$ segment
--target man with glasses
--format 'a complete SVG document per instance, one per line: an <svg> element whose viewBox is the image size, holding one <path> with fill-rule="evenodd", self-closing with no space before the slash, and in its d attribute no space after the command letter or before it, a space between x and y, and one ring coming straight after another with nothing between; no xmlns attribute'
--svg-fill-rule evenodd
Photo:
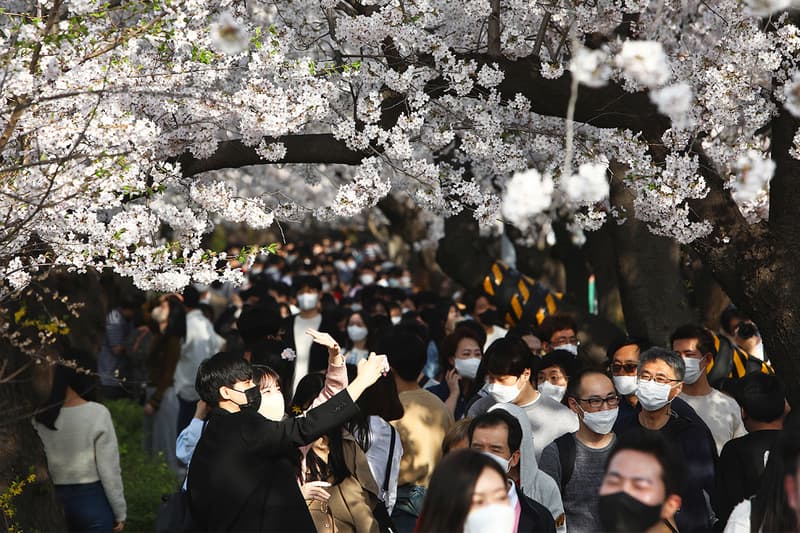
<svg viewBox="0 0 800 533"><path fill-rule="evenodd" d="M647 339L631 337L623 337L616 340L609 345L607 352L609 363L609 369L617 392L622 398L619 407L619 413L613 431L618 435L638 425L637 419L640 408L635 392L638 387L637 376L640 354L653 345ZM680 397L675 397L670 405L672 411L683 417L695 420L701 420L693 408Z"/></svg>
<svg viewBox="0 0 800 533"><path fill-rule="evenodd" d="M683 389L679 396L692 406L711 431L716 444L717 452L721 453L723 447L728 441L746 434L738 404L734 399L711 387L709 383L706 370L713 358L714 341L710 334L704 328L689 324L677 328L670 337L672 349L682 357L686 366Z"/></svg>
<svg viewBox="0 0 800 533"><path fill-rule="evenodd" d="M565 350L577 356L580 343L577 337L577 324L571 316L564 314L558 313L545 317L539 327L539 338L541 339L543 352L547 353L557 349Z"/></svg>
<svg viewBox="0 0 800 533"><path fill-rule="evenodd" d="M544 449L540 463L541 470L552 476L560 486L566 517L566 521L571 531L601 531L598 504L598 492L604 473L604 467L616 441L612 428L617 416L620 399L610 378L604 373L594 370L582 370L567 385L566 397L569 408L579 417L579 428L577 432L564 435Z"/></svg>
<svg viewBox="0 0 800 533"><path fill-rule="evenodd" d="M683 504L676 516L678 528L682 533L712 530L717 518L713 508L717 453L713 438L707 427L700 421L681 416L671 409L671 403L681 393L686 368L683 358L674 352L661 348L650 348L640 355L636 394L641 409L636 420L638 427L629 431L659 432L677 451L682 452L682 459L687 467L688 477L681 493Z"/></svg>

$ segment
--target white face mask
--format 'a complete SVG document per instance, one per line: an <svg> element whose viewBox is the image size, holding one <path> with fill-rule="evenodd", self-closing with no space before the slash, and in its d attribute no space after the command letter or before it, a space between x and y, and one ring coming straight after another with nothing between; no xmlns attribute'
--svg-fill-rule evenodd
<svg viewBox="0 0 800 533"><path fill-rule="evenodd" d="M705 368L701 366L701 359L689 357L684 357L685 369L684 381L688 384L695 384L701 376Z"/></svg>
<svg viewBox="0 0 800 533"><path fill-rule="evenodd" d="M367 286L373 284L375 280L375 277L371 274L362 274L360 277L360 281L362 285Z"/></svg>
<svg viewBox="0 0 800 533"><path fill-rule="evenodd" d="M503 458L492 453L483 451L482 454L496 461L504 472L508 473L510 469L510 458L508 459Z"/></svg>
<svg viewBox="0 0 800 533"><path fill-rule="evenodd" d="M646 411L655 411L662 408L670 403L669 396L672 387L668 384L659 383L653 380L648 381L639 381L636 395L642 407Z"/></svg>
<svg viewBox="0 0 800 533"><path fill-rule="evenodd" d="M489 531L496 533L513 533L516 520L516 516L514 508L509 504L493 504L481 507L469 513L463 529L464 533L485 533Z"/></svg>
<svg viewBox="0 0 800 533"><path fill-rule="evenodd" d="M391 319L390 318L392 324L395 325L399 324L402 319L402 316L392 316Z"/></svg>
<svg viewBox="0 0 800 533"><path fill-rule="evenodd" d="M555 385L548 381L544 381L538 385L538 389L540 393L557 401L557 402L561 402L566 391L566 387L564 386Z"/></svg>
<svg viewBox="0 0 800 533"><path fill-rule="evenodd" d="M351 325L347 327L347 332L350 339L355 342L358 342L366 338L368 333L368 328L355 325Z"/></svg>
<svg viewBox="0 0 800 533"><path fill-rule="evenodd" d="M619 409L615 408L596 412L587 412L582 410L583 412L583 421L589 430L601 435L605 435L611 432L618 416Z"/></svg>
<svg viewBox="0 0 800 533"><path fill-rule="evenodd" d="M298 306L302 311L306 311L311 310L316 308L318 300L318 293L305 293L297 295L297 300Z"/></svg>
<svg viewBox="0 0 800 533"><path fill-rule="evenodd" d="M261 394L261 402L258 411L264 418L275 421L280 421L283 419L285 412L285 407L283 393L274 390L273 392Z"/></svg>
<svg viewBox="0 0 800 533"><path fill-rule="evenodd" d="M618 393L622 395L629 395L635 392L638 387L637 380L636 376L613 376L613 381Z"/></svg>
<svg viewBox="0 0 800 533"><path fill-rule="evenodd" d="M508 403L513 401L520 395L521 391L516 385L505 385L498 383L491 383L486 386L486 392L496 401L500 403Z"/></svg>
<svg viewBox="0 0 800 533"><path fill-rule="evenodd" d="M572 354L577 356L578 352L578 345L574 344L566 344L556 347L554 347L554 349L563 350L570 352Z"/></svg>
<svg viewBox="0 0 800 533"><path fill-rule="evenodd" d="M479 367L481 362L480 358L469 357L471 358L463 359L456 358L454 364L457 371L462 377L470 379L475 379Z"/></svg>
<svg viewBox="0 0 800 533"><path fill-rule="evenodd" d="M162 305L158 305L152 309L151 314L151 319L159 324L168 320L168 310Z"/></svg>

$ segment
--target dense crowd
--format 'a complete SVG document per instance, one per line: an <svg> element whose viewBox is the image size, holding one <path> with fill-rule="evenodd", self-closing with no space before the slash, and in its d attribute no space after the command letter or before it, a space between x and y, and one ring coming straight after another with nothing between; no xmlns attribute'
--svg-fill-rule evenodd
<svg viewBox="0 0 800 533"><path fill-rule="evenodd" d="M343 240L325 240L310 246L287 246L278 254L263 256L250 268L247 287L189 286L180 294L165 294L145 302L125 298L107 315L104 341L98 355L73 351L61 355L80 369L98 367L100 399L128 398L142 403L146 450L164 454L181 488L161 510L162 528L202 531L514 532L677 531L797 531L800 487L796 482L800 427L789 410L784 386L772 371L755 323L731 307L724 312L718 333L695 324L676 325L667 347L652 346L647 339L622 337L607 345L607 359L595 361L581 348L582 327L571 314L546 312L541 319L507 324L497 309L503 305L481 290L457 291L447 297L414 289L410 270L387 261L376 243L357 248ZM56 367L51 400L35 421L71 531L122 531L126 516L116 440L108 411L96 401L95 376L63 364Z"/></svg>

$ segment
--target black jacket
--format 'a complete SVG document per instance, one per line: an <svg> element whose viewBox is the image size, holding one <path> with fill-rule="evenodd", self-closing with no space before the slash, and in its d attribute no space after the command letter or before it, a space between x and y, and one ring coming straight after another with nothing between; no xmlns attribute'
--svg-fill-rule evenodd
<svg viewBox="0 0 800 533"><path fill-rule="evenodd" d="M188 475L188 496L192 515L197 531L314 531L314 525L297 483L294 464L291 458L298 446L310 443L326 432L340 425L359 412L346 390L342 391L320 406L307 412L305 417L292 418L277 422L266 419L253 410L230 413L218 408L212 411L192 459Z"/></svg>
<svg viewBox="0 0 800 533"><path fill-rule="evenodd" d="M551 513L545 506L526 496L517 488L517 495L519 499L521 510L517 533L527 533L531 532L538 533L555 533L556 530L554 520Z"/></svg>

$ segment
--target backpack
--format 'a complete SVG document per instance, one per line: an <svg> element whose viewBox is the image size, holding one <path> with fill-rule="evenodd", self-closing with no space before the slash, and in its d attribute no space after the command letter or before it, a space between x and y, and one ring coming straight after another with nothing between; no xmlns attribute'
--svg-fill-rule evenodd
<svg viewBox="0 0 800 533"><path fill-rule="evenodd" d="M716 335L713 331L707 330L714 340L714 348L713 359L707 369L708 382L711 386L720 390L729 390L731 385L747 374L759 372L772 375L774 371L770 364L750 355L744 350L737 346L727 337Z"/></svg>

